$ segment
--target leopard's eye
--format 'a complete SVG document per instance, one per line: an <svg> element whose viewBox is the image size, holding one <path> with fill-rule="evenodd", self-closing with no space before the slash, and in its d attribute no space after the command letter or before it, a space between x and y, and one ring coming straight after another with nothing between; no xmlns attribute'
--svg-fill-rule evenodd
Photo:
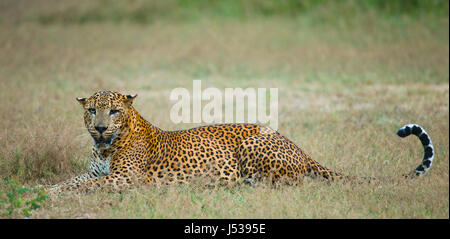
<svg viewBox="0 0 450 239"><path fill-rule="evenodd" d="M119 110L112 110L111 108L110 113L110 115L113 115L119 112Z"/></svg>
<svg viewBox="0 0 450 239"><path fill-rule="evenodd" d="M92 108L89 108L88 110L91 114L95 115L96 113L96 109Z"/></svg>

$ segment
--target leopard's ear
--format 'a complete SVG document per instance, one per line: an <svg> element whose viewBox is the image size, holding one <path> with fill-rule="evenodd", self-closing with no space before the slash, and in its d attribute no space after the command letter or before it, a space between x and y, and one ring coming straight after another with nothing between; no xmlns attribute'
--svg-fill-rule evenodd
<svg viewBox="0 0 450 239"><path fill-rule="evenodd" d="M133 101L137 96L137 94L133 94L135 95L127 95L126 94L125 99L124 101L127 106L131 106L133 102Z"/></svg>
<svg viewBox="0 0 450 239"><path fill-rule="evenodd" d="M86 98L76 98L76 99L83 107L86 103Z"/></svg>

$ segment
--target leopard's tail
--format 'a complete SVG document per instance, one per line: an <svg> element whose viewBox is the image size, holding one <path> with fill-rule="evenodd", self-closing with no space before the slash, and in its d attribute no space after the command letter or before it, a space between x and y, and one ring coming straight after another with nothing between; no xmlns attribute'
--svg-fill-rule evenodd
<svg viewBox="0 0 450 239"><path fill-rule="evenodd" d="M421 164L412 172L408 174L404 174L404 177L408 178L421 176L427 172L430 168L433 162L434 156L434 148L430 137L424 129L420 126L416 124L409 124L404 126L398 130L397 135L403 138L408 136L412 134L416 135L420 140L424 149L424 155ZM383 181L383 178L366 177L362 177L346 176L336 172L330 170L313 161L311 168L315 175L319 175L326 179L334 181L334 180L355 181L370 182Z"/></svg>
<svg viewBox="0 0 450 239"><path fill-rule="evenodd" d="M415 170L412 174L405 176L420 176L426 173L430 169L433 162L434 156L434 147L430 137L424 129L420 126L416 124L408 124L399 129L397 135L403 138L408 136L412 134L416 135L420 140L424 149L424 155L421 163Z"/></svg>

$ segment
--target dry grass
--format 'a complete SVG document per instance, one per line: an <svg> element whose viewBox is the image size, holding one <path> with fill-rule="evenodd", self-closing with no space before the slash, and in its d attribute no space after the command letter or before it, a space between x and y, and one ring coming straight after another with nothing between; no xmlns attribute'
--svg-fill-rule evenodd
<svg viewBox="0 0 450 239"><path fill-rule="evenodd" d="M251 87L277 87L279 91L279 131L291 139L325 166L351 175L396 176L409 171L418 165L422 152L419 141L415 138L399 139L394 132L405 123L417 123L425 127L430 134L436 149L435 163L427 176L413 182L391 183L382 186L329 184L307 179L302 186L274 188L263 185L255 187L244 186L233 189L206 189L196 184L165 188L142 187L122 193L97 192L86 195L68 194L57 199L48 200L43 208L33 212L33 218L281 218L449 218L449 72L448 17L434 22L415 21L402 26L383 21L369 15L365 21L347 28L335 28L324 25L317 27L283 18L256 18L245 21L201 19L195 22L167 23L163 21L148 25L96 23L84 25L41 25L31 22L1 25L0 36L0 130L0 176L20 184L31 185L54 183L83 172L87 167L87 158L91 141L83 126L80 109L74 98L91 95L96 89L112 89L127 93L139 93L134 105L146 119L164 129L188 128L194 125L175 125L168 120L171 103L168 96L174 87L192 88L192 79L203 79L202 88Z"/></svg>
<svg viewBox="0 0 450 239"><path fill-rule="evenodd" d="M46 204L47 209L35 211L32 217L39 218L394 218L426 218L445 217L441 211L448 205L445 200L436 200L436 198L445 198L448 193L444 185L430 195L430 190L422 185L432 183L432 178L427 178L422 181L403 183L395 185L389 184L378 187L359 186L354 188L340 184L329 184L308 180L299 187L282 187L276 189L263 184L256 187L244 186L231 189L206 189L201 185L184 185L165 188L151 188L143 187L126 191L122 193L113 193L99 192L81 196L69 193L57 199L51 199ZM71 206L66 206L69 201Z"/></svg>

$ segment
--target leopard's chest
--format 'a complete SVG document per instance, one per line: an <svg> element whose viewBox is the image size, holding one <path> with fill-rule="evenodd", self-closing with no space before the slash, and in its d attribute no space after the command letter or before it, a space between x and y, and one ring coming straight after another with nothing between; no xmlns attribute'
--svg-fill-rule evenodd
<svg viewBox="0 0 450 239"><path fill-rule="evenodd" d="M102 176L106 176L110 174L110 157L106 158L100 158L102 159L95 158L91 158L89 167L90 169L97 177Z"/></svg>

